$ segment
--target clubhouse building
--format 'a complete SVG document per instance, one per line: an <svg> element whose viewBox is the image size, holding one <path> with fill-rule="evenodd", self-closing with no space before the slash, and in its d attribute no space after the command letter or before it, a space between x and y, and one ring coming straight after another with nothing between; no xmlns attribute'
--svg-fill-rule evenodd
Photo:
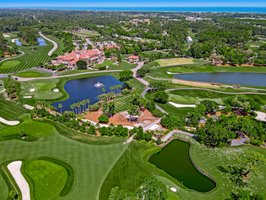
<svg viewBox="0 0 266 200"><path fill-rule="evenodd" d="M77 67L76 63L81 60L85 61L86 62L88 67L90 67L96 64L103 62L105 58L104 53L104 52L97 49L92 49L88 50L79 50L73 51L70 53L66 54L62 56L59 56L54 60L52 62L53 65L57 65L64 64L68 69L72 70L77 69Z"/></svg>

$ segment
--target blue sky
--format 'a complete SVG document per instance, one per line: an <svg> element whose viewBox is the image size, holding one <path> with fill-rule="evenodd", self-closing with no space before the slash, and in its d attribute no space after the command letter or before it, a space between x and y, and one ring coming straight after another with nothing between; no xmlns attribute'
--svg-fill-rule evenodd
<svg viewBox="0 0 266 200"><path fill-rule="evenodd" d="M175 7L182 6L199 6L197 7L204 6L233 6L256 7L266 7L266 0L220 0L197 0L199 1L191 0L134 0L96 0L98 1L92 0L34 0L36 1L30 0L0 0L0 7L53 7L85 7L83 6L92 7L115 7L119 6L122 7L131 6L142 7L171 6L169 7L177 6Z"/></svg>

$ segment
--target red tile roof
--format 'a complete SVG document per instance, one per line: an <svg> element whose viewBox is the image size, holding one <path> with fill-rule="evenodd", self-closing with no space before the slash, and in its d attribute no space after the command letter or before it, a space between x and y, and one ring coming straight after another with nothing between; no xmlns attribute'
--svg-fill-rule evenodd
<svg viewBox="0 0 266 200"><path fill-rule="evenodd" d="M102 52L96 49L91 49L93 50L88 50L74 51L70 53L63 56L58 56L57 58L58 60L62 60L64 62L68 62L68 63L73 65L74 64L80 60L89 59L93 58L98 57L102 54Z"/></svg>
<svg viewBox="0 0 266 200"><path fill-rule="evenodd" d="M135 60L139 59L139 56L131 55L133 56L129 56L128 59L132 59Z"/></svg>

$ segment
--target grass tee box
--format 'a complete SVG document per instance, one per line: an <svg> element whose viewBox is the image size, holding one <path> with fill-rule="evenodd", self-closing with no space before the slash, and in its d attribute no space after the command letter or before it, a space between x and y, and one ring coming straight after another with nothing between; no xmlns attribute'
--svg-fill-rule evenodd
<svg viewBox="0 0 266 200"><path fill-rule="evenodd" d="M161 66L170 66L179 65L194 64L193 59L189 58L172 58L168 59L160 59L155 61Z"/></svg>

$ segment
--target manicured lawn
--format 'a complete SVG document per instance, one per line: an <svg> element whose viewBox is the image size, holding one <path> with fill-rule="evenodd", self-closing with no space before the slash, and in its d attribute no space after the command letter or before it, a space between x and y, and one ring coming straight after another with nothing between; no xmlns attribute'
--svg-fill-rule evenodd
<svg viewBox="0 0 266 200"><path fill-rule="evenodd" d="M27 69L30 68L38 66L42 63L46 63L50 59L48 55L48 53L52 48L53 47L52 43L46 40L45 41L47 45L45 46L22 46L18 47L21 52L22 50L25 54L22 56L8 61L4 61L0 67L0 73L8 73L22 71ZM55 40L59 45L58 49L54 53L61 54L64 47L62 41L58 39L51 35L51 39Z"/></svg>
<svg viewBox="0 0 266 200"><path fill-rule="evenodd" d="M26 78L33 77L47 77L51 76L51 74L47 72L43 72L31 70L29 71L19 72L19 73L15 75L17 76Z"/></svg>
<svg viewBox="0 0 266 200"><path fill-rule="evenodd" d="M26 109L22 108L22 105L20 103L11 101L7 101L3 98L1 94L0 95L0 116L6 118L4 119L13 120L17 120L20 115L28 112Z"/></svg>
<svg viewBox="0 0 266 200"><path fill-rule="evenodd" d="M33 81L21 82L21 90L20 95L25 96L32 96L37 99L51 100L52 99L58 99L64 96L61 89L60 92L54 92L53 89L59 87L60 80L58 79L51 79L49 80L39 80ZM30 88L31 89L33 88L37 89L33 92L30 92Z"/></svg>
<svg viewBox="0 0 266 200"><path fill-rule="evenodd" d="M33 185L33 189L32 193L35 198L35 199L44 200L52 200L58 197L60 193L63 189L66 182L68 178L68 174L66 169L62 166L59 165L55 163L44 160L34 160L26 164L25 162L23 165L23 169L28 179L32 184Z"/></svg>
<svg viewBox="0 0 266 200"><path fill-rule="evenodd" d="M173 74L169 74L166 72L177 73L184 73L203 72L251 72L262 73L266 73L266 67L249 67L241 66L243 67L231 66L213 66L208 64L196 63L198 64L186 65L177 66L165 67L161 67L150 69L150 72L146 75L149 75L153 77L162 78L173 78L174 76Z"/></svg>
<svg viewBox="0 0 266 200"><path fill-rule="evenodd" d="M0 137L26 134L37 138L50 136L56 132L56 129L52 126L49 124L37 121L35 121L26 118L23 122L18 125L14 126L8 126L0 131Z"/></svg>
<svg viewBox="0 0 266 200"><path fill-rule="evenodd" d="M160 59L155 61L161 66L167 66L182 65L193 64L193 62L194 64L193 59L189 58L171 58L167 59Z"/></svg>
<svg viewBox="0 0 266 200"><path fill-rule="evenodd" d="M36 141L31 142L15 140L6 140L0 142L0 159L1 163L14 160L21 160L25 163L31 162L37 160L41 157L45 157L55 159L63 162L71 166L74 171L74 182L69 192L62 199L68 200L79 199L98 199L101 186L109 172L127 147L127 145L123 145L121 139L119 143L115 138L108 137L108 143L105 143L106 139L102 139L96 136L90 136L81 141L75 138L75 136L86 138L87 134L81 134L79 135L72 131L64 127L62 127L48 137L43 137ZM30 175L36 175L34 185L38 185L39 197L43 194L42 199L49 199L52 195L52 192L44 192L49 188L45 187L39 188L46 182L39 181L43 174L36 174L38 170L43 170L32 165L29 169L29 171L33 170ZM7 183L0 181L1 194L0 195L1 199L7 199ZM57 175L55 176L50 176L49 183L56 183ZM45 130L50 131L46 128L47 124L45 122L46 126L41 128L44 136L47 134ZM72 139L64 136L66 134L72 134ZM51 190L59 191L58 185L56 188L51 188ZM60 176L62 181L64 176L62 173ZM58 192L56 198L50 198L53 199L58 199L59 197ZM6 130L5 129L0 129L0 133ZM23 131L29 130L30 124L29 127ZM36 197L33 199L41 199ZM37 127L34 130L32 127L32 133ZM63 135L59 134L60 131Z"/></svg>
<svg viewBox="0 0 266 200"><path fill-rule="evenodd" d="M215 101L220 104L222 104L223 100L224 100L229 97L236 96L238 92L234 90L235 94L227 94L219 93L219 91L215 92L216 91L210 91L193 89L190 90L178 90L169 92L169 101L172 101L177 103L186 104L195 104L201 102L199 101L207 100L211 100ZM257 96L264 100L266 100L266 95L254 95L250 94L244 96Z"/></svg>
<svg viewBox="0 0 266 200"><path fill-rule="evenodd" d="M13 68L17 66L21 63L19 60L8 60L10 61L6 61L2 63L0 63L0 70L8 70Z"/></svg>

